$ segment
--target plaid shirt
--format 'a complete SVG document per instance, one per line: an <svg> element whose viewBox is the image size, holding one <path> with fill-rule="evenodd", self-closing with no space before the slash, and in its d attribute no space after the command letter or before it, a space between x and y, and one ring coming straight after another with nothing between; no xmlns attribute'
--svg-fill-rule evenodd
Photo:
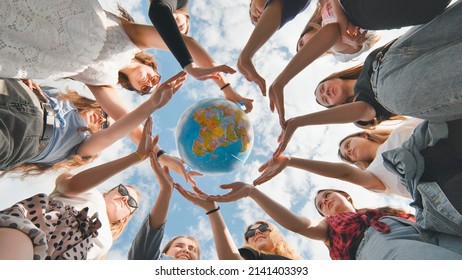
<svg viewBox="0 0 462 280"><path fill-rule="evenodd" d="M391 216L391 214L377 209L362 209L355 212L343 212L336 215L325 217L329 225L329 239L330 243L328 247L331 259L336 260L346 260L355 259L356 252L366 230L371 226L381 233L386 233L390 231L389 225L388 225L378 220L384 216ZM413 219L413 215L399 215L400 218Z"/></svg>

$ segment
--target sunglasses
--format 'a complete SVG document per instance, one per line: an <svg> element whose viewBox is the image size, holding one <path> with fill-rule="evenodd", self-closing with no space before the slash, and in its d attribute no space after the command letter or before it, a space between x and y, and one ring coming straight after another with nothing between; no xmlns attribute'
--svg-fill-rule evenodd
<svg viewBox="0 0 462 280"><path fill-rule="evenodd" d="M256 235L256 230L257 230L262 233L266 231L270 230L268 224L262 224L256 228L252 229L250 229L246 232L244 236L245 236L245 240L248 241L248 239Z"/></svg>
<svg viewBox="0 0 462 280"><path fill-rule="evenodd" d="M127 203L129 207L134 208L134 210L130 212L133 213L138 207L137 201L131 196L127 189L123 184L120 184L114 188L113 189L117 188L117 192L118 191L120 195L129 197L128 198Z"/></svg>
<svg viewBox="0 0 462 280"><path fill-rule="evenodd" d="M151 90L154 86L158 85L161 79L161 75L157 73L149 80L149 85L145 85L141 86L140 91L140 95L144 95L149 94Z"/></svg>
<svg viewBox="0 0 462 280"><path fill-rule="evenodd" d="M101 108L101 113L102 119L105 121L101 122L101 129L105 129L109 127L110 125L109 121L108 120L108 114L104 111Z"/></svg>

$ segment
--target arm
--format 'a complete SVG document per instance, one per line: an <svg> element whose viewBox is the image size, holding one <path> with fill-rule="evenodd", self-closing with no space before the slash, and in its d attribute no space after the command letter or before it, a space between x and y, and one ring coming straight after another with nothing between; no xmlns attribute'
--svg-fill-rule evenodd
<svg viewBox="0 0 462 280"><path fill-rule="evenodd" d="M263 95L266 96L266 82L257 72L252 62L252 59L255 54L271 37L278 29L281 23L281 22L274 19L281 19L282 7L282 0L272 0L264 10L253 31L250 37L239 56L237 64L238 69L247 80L255 82L259 87Z"/></svg>
<svg viewBox="0 0 462 280"><path fill-rule="evenodd" d="M349 182L363 187L369 190L383 191L385 187L381 181L377 177L367 170L362 170L345 163L336 163L289 157L280 156L275 159L271 159L259 168L259 171L264 173L254 181L254 185L259 185L269 180L281 172L286 167L292 167L296 168L317 174L321 176L333 178Z"/></svg>
<svg viewBox="0 0 462 280"><path fill-rule="evenodd" d="M180 72L175 75L159 86L155 93L151 95L150 99L143 103L133 111L126 114L108 128L103 130L101 130L89 137L89 139L83 142L75 152L82 157L95 155L118 140L124 137L134 129L138 127L141 122L149 117L153 112L162 107L171 99L173 95L182 85L186 78L186 72ZM106 100L109 95L105 94L103 99ZM116 111L121 107L117 107L112 111ZM118 97L117 93L112 95ZM117 97L116 100L121 101Z"/></svg>
<svg viewBox="0 0 462 280"><path fill-rule="evenodd" d="M220 210L211 213L207 215L209 219L211 226L213 234L218 257L221 260L241 260L243 259L240 254L223 219ZM182 196L194 204L204 209L206 213L218 207L216 203L212 201L207 200L207 195L197 188L198 187L193 186L195 193L183 189L180 185L176 185L175 187Z"/></svg>
<svg viewBox="0 0 462 280"><path fill-rule="evenodd" d="M292 212L279 203L275 201L258 189L248 184L241 182L236 182L231 184L221 186L222 189L228 189L232 190L228 194L221 196L209 196L209 199L213 201L224 202L234 201L248 196L254 200L272 219L285 228L289 230L307 237L311 239L326 241L328 236L328 225L324 220L319 223L315 223L310 219L296 214Z"/></svg>
<svg viewBox="0 0 462 280"><path fill-rule="evenodd" d="M365 102L361 101L345 104L321 111L297 117L288 120L283 124L284 129L278 139L279 145L274 154L274 158L278 157L285 149L287 145L297 128L310 125L334 124L349 123L356 122L362 120L370 120L374 118L376 114L373 107Z"/></svg>
<svg viewBox="0 0 462 280"><path fill-rule="evenodd" d="M126 156L80 172L74 175L65 175L57 177L56 184L57 190L64 195L73 196L77 195L97 186L113 176L144 159L148 153L152 151L154 145L157 143L158 137L151 141L152 121L150 117L146 122L143 131L143 136L138 147L137 151Z"/></svg>
<svg viewBox="0 0 462 280"><path fill-rule="evenodd" d="M291 60L289 63L273 82L269 89L270 108L273 113L276 107L279 116L281 126L285 122L284 114L285 116L284 107L284 88L295 76L332 47L340 36L338 25L334 23L324 26L312 36L312 37Z"/></svg>

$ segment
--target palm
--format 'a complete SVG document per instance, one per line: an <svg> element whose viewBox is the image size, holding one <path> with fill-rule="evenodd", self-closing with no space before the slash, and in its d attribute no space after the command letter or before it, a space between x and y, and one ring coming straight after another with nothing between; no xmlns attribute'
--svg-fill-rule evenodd
<svg viewBox="0 0 462 280"><path fill-rule="evenodd" d="M224 195L217 195L213 196L213 195L209 196L209 199L214 201L221 202L229 202L238 200L248 196L248 195L250 191L253 186L251 186L245 183L241 182L237 182L229 184L219 186L223 189L227 189L231 191Z"/></svg>
<svg viewBox="0 0 462 280"><path fill-rule="evenodd" d="M254 180L253 184L255 185L259 185L267 181L268 181L277 175L283 170L287 167L288 161L290 159L284 156L280 156L275 159L273 158L269 160L259 168L259 172L263 172L258 178Z"/></svg>

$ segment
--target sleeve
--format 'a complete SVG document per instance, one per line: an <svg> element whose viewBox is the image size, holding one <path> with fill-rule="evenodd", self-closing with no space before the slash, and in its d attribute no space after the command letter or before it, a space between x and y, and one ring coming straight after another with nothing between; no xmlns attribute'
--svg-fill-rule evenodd
<svg viewBox="0 0 462 280"><path fill-rule="evenodd" d="M160 249L161 244L164 234L164 230L165 224L160 227L161 228L155 229L151 228L149 224L149 214L145 219L132 243L128 253L128 260L158 260L161 254Z"/></svg>
<svg viewBox="0 0 462 280"><path fill-rule="evenodd" d="M297 15L301 13L307 8L311 1L312 0L283 0L282 2L282 6L280 26L279 29L280 29L287 23L294 19ZM270 4L273 0L267 0L265 4L265 8Z"/></svg>
<svg viewBox="0 0 462 280"><path fill-rule="evenodd" d="M153 0L150 5L148 14L150 19L169 49L181 66L183 68L193 62L191 55L184 42L173 15L173 13L178 7L178 1L174 0Z"/></svg>
<svg viewBox="0 0 462 280"><path fill-rule="evenodd" d="M246 260L259 260L260 258L259 253L256 251L248 247L242 247L244 248L239 248L238 250L241 256Z"/></svg>

